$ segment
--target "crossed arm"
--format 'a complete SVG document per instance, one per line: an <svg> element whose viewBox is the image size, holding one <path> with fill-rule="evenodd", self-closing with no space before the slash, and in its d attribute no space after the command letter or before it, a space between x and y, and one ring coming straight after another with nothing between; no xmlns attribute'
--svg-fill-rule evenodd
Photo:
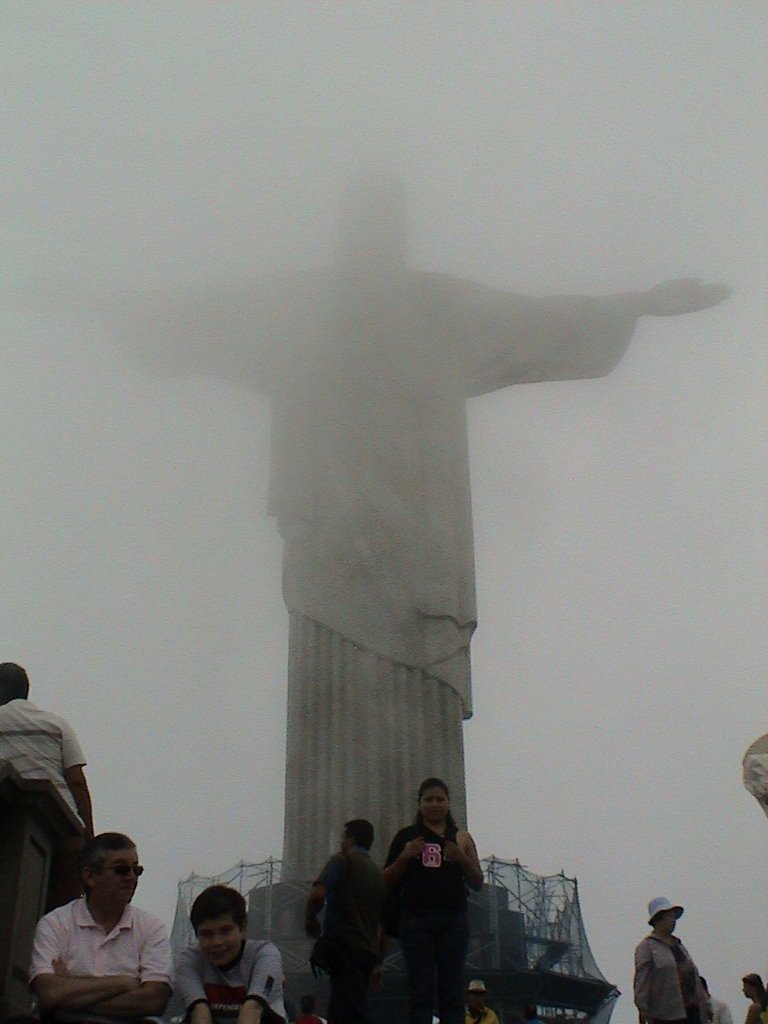
<svg viewBox="0 0 768 1024"><path fill-rule="evenodd" d="M31 985L45 1010L85 1011L127 1019L159 1015L164 1011L171 994L170 979L171 959L165 927L158 921L146 924L135 969L131 974L95 975L83 972L89 969L76 961L68 966L64 951L68 949L66 912L55 911L38 921L34 940L31 973Z"/></svg>
<svg viewBox="0 0 768 1024"><path fill-rule="evenodd" d="M164 1011L171 994L170 986L160 981L141 982L138 978L126 975L117 975L98 977L82 977L71 975L60 960L55 960L53 964L55 974L40 974L33 980L33 987L44 1008L48 1010L87 1010L102 1014L128 1018L157 1015Z"/></svg>

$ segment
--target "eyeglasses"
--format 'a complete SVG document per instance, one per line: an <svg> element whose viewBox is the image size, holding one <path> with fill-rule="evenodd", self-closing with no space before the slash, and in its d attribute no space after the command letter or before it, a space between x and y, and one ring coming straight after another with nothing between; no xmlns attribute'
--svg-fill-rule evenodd
<svg viewBox="0 0 768 1024"><path fill-rule="evenodd" d="M144 867L140 865L132 865L119 863L114 865L104 866L105 869L114 871L119 876L125 877L132 873L137 878L141 876L144 871Z"/></svg>

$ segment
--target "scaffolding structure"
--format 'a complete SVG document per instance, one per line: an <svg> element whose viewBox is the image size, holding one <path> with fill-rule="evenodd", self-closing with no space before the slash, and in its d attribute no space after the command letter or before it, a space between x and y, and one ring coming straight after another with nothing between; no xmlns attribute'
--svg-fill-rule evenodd
<svg viewBox="0 0 768 1024"><path fill-rule="evenodd" d="M580 909L577 880L562 873L550 876L540 876L530 871L517 860L510 862L492 857L481 862L487 885L506 894L508 911L522 915L523 924L525 965L531 971L551 971L575 978L587 978L602 982L607 982L596 962L589 945ZM497 942L500 930L497 921L492 929Z"/></svg>
<svg viewBox="0 0 768 1024"><path fill-rule="evenodd" d="M470 943L467 956L468 975L483 977L493 990L502 1021L516 1021L524 1002L535 1003L542 1018L555 1024L570 1022L607 1024L620 992L604 978L590 949L582 917L576 879L562 874L547 876L536 875L519 862L492 857L481 861L486 883L480 892L469 894ZM171 942L176 952L195 940L188 916L195 897L211 884L228 884L242 893L248 904L248 935L272 940L281 950L286 977L300 979L309 975L308 956L309 945L303 931L304 908L310 884L281 879L281 861L272 859L258 863L241 862L217 876L192 875L180 882ZM394 1001L405 997L405 971L398 945L395 941L385 961L386 993L380 1019L395 1020Z"/></svg>

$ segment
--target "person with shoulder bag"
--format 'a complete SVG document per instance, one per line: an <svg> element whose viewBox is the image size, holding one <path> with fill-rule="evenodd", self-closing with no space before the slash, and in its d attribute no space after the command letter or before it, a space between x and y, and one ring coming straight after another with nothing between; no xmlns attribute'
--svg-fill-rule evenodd
<svg viewBox="0 0 768 1024"><path fill-rule="evenodd" d="M384 889L382 871L371 859L369 853L374 833L372 824L364 819L354 819L345 824L341 839L340 852L331 857L314 883L306 904L305 927L308 935L316 940L310 959L314 969L325 971L329 975L331 994L327 1010L328 1024L369 1024L368 991L380 985L382 941L380 923ZM325 916L322 931L317 915L325 905Z"/></svg>

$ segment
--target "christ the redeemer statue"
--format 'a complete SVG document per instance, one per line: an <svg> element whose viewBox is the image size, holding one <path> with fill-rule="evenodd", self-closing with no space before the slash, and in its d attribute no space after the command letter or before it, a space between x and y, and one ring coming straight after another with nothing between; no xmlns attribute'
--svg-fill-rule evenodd
<svg viewBox="0 0 768 1024"><path fill-rule="evenodd" d="M367 178L351 187L343 213L335 266L177 293L114 309L113 327L164 353L168 370L215 374L267 392L272 410L270 509L284 541L283 592L289 615L288 715L283 878L311 878L336 840L339 824L360 815L375 822L379 854L399 827L414 815L417 783L426 776L443 776L451 787L453 813L465 820L462 721L471 715L470 646L476 615L466 416L466 399L518 383L596 377L609 373L624 353L639 317L685 314L720 302L728 290L691 281L669 282L647 291L598 297L528 298L406 265L406 209L398 185L390 180Z"/></svg>

